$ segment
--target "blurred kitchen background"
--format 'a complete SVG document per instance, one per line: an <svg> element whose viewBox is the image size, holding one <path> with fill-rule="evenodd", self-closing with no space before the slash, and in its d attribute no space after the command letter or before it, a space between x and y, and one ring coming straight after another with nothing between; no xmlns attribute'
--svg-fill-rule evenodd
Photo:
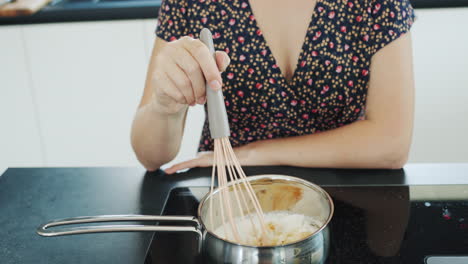
<svg viewBox="0 0 468 264"><path fill-rule="evenodd" d="M32 1L16 0L35 4L20 12L10 9L5 12L8 16L40 10L35 15L0 18L0 174L6 167L46 166L139 166L130 145L130 128L133 116L143 90L146 70L154 38L157 13L161 1L141 0L73 0L53 1L42 7L43 0ZM412 30L416 87L416 117L413 142L410 158L410 163L468 162L468 0L414 0L413 5L416 9L417 19ZM203 109L198 106L190 110L181 152L176 160L183 160L195 155L204 117ZM8 7L4 5L0 10L0 14Z"/></svg>

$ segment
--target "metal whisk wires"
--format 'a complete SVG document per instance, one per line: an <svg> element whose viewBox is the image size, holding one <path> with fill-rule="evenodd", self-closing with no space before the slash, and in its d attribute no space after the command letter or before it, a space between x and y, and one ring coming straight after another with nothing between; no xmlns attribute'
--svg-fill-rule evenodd
<svg viewBox="0 0 468 264"><path fill-rule="evenodd" d="M235 217L249 218L256 237L262 240L266 235L266 228L263 211L255 193L239 163L229 140L230 132L222 91L214 91L207 86L206 88L207 98L207 106L211 137L214 139L214 153L212 177L210 190L213 195L215 179L217 175L220 199L219 199L219 205L213 205L213 198L209 202L211 223L214 223L213 214L213 206L219 206L225 236L227 236L229 227L235 241L233 242L242 243L239 227L236 223ZM208 29L204 28L199 35L201 40L209 49L214 56L214 49L212 35ZM233 183L228 186L228 180Z"/></svg>

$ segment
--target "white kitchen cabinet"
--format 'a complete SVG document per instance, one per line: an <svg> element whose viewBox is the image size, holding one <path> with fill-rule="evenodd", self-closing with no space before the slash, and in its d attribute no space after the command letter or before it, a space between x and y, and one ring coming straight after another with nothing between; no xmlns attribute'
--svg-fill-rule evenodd
<svg viewBox="0 0 468 264"><path fill-rule="evenodd" d="M456 9L439 9L417 10L417 18L412 31L414 54L414 63L416 90L416 106L413 142L410 157L410 162L468 162L468 106L467 102L468 96L468 30L464 29L468 22L468 8L460 8Z"/></svg>
<svg viewBox="0 0 468 264"><path fill-rule="evenodd" d="M82 166L137 165L136 160L130 146L130 127L143 87L146 64L143 36L143 25L140 19L133 21L123 21L80 23L69 23L34 25L25 26L24 35L37 102L37 107L44 143L45 162L47 166Z"/></svg>
<svg viewBox="0 0 468 264"><path fill-rule="evenodd" d="M30 73L27 67L27 59L24 49L20 27L17 26L13 27L0 27L0 133L0 175L6 167L25 166L43 166L41 139L38 126L35 99L31 89Z"/></svg>

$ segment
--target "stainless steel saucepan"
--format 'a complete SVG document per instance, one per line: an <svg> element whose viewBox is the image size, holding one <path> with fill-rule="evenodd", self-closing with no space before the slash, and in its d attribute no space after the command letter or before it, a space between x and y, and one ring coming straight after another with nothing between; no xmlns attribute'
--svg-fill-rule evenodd
<svg viewBox="0 0 468 264"><path fill-rule="evenodd" d="M115 216L109 215L71 218L58 220L42 225L37 229L37 233L42 236L59 236L92 233L115 232L193 232L199 235L199 250L205 263L298 263L319 264L324 263L328 254L329 236L328 225L333 215L334 207L333 202L328 193L318 186L305 180L294 177L281 175L261 175L248 178L254 190L265 213L273 211L287 211L313 217L320 225L318 230L309 236L297 242L279 246L258 247L242 245L225 240L216 235L213 231L223 224L220 215L220 194L219 189L207 194L201 201L198 208L198 218L191 216L165 216L123 215ZM149 221L156 222L169 221L193 223L193 226L167 226L145 225L113 225L107 226L101 225L58 228L51 228L66 225L105 222L116 222L118 221ZM239 216L241 212L234 212L235 216ZM213 217L210 217L210 210L212 210Z"/></svg>

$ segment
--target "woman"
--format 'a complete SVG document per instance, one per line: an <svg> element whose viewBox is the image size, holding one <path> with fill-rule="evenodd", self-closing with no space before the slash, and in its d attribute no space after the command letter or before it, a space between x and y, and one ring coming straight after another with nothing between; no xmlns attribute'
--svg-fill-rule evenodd
<svg viewBox="0 0 468 264"><path fill-rule="evenodd" d="M300 0L290 1L274 0L210 1L166 0L161 7L156 39L144 92L132 129L132 144L139 160L149 170L154 170L173 159L179 150L188 106L205 103L205 79L213 90L223 89L232 134L231 142L242 165L284 165L310 167L360 168L401 168L407 160L412 135L414 91L410 29L415 17L409 0ZM197 158L173 166L165 171L171 174L184 168L211 166L213 142L210 138L206 120ZM207 48L196 38L204 26L213 32L216 51L216 61L211 57Z"/></svg>

